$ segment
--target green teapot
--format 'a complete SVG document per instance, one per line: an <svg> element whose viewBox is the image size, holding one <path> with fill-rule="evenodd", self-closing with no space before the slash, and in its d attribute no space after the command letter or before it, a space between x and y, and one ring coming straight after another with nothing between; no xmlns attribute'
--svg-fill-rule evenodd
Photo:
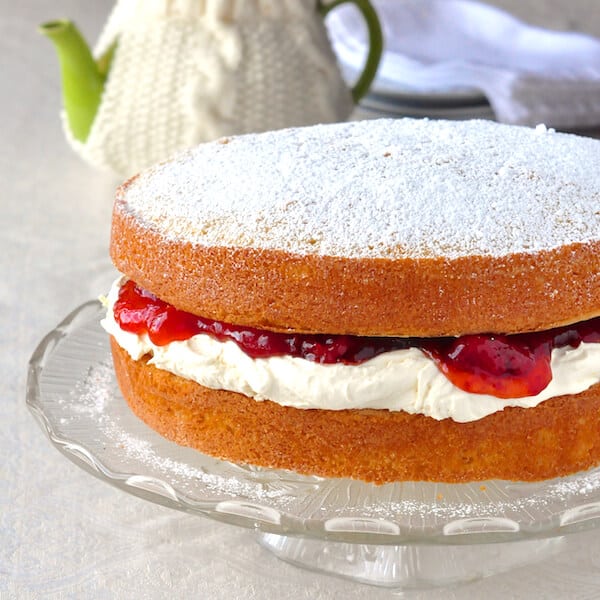
<svg viewBox="0 0 600 600"><path fill-rule="evenodd" d="M369 0L337 0L327 3L311 0L117 0L93 53L73 23L65 19L42 24L39 30L55 44L62 73L65 134L75 150L91 164L127 176L192 145L229 135L346 120L357 102L368 89L376 73L382 50L382 33L378 18ZM361 10L369 30L370 49L362 75L351 91L342 79L322 18L333 8L350 1Z"/></svg>

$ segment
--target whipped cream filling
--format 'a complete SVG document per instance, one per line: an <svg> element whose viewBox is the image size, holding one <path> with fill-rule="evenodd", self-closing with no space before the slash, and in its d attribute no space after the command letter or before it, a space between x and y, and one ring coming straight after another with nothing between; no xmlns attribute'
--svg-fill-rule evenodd
<svg viewBox="0 0 600 600"><path fill-rule="evenodd" d="M150 354L149 364L210 388L238 392L259 401L270 400L281 405L303 409L380 409L426 415L437 420L450 418L458 422L474 421L510 406L526 408L534 407L545 400L562 395L580 393L600 381L600 343L581 343L577 349L567 346L553 350L551 358L552 380L544 390L535 396L507 399L498 398L490 395L469 393L457 387L446 378L433 361L417 347L387 352L357 365L315 363L298 357L280 356L253 359L246 354L232 341L221 342L205 334L196 335L187 340L172 342L163 346L153 345L147 334L139 335L122 330L114 318L113 307L118 298L119 288L127 279L119 278L114 283L106 299L107 314L101 325L134 360Z"/></svg>

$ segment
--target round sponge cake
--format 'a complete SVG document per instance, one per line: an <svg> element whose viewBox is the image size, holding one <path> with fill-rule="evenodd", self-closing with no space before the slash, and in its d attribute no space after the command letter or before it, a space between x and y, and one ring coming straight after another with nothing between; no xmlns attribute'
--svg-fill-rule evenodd
<svg viewBox="0 0 600 600"><path fill-rule="evenodd" d="M112 348L117 378L124 396L135 414L163 436L175 442L227 460L329 477L348 477L381 484L392 481L419 481L462 482L495 479L533 481L566 475L600 463L600 383L579 394L553 398L532 409L508 408L478 421L460 424L450 419L439 421L426 416L383 410L306 410L282 406L270 401L258 402L239 393L210 389L155 367L145 360L135 361L112 340Z"/></svg>
<svg viewBox="0 0 600 600"><path fill-rule="evenodd" d="M489 122L434 122L408 120L373 121L312 127L225 139L205 145L129 180L118 192L114 210L111 252L116 268L161 298L183 310L221 320L269 329L365 335L433 336L485 332L515 332L539 330L600 315L600 172L597 168L600 142L539 128L535 130L505 126Z"/></svg>

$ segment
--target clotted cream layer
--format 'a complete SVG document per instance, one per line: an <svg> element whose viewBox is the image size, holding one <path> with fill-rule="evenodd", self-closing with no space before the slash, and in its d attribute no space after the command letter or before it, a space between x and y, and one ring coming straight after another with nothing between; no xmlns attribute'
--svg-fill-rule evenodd
<svg viewBox="0 0 600 600"><path fill-rule="evenodd" d="M577 349L569 346L553 350L551 361L553 377L549 385L536 396L510 399L501 399L489 395L468 393L453 385L441 372L433 361L417 348L387 352L357 365L315 363L298 357L282 356L255 359L248 356L232 341L220 342L205 334L196 335L185 341L172 342L163 346L155 346L145 334L141 336L122 330L114 319L113 310L123 278L119 278L114 283L107 298L107 316L102 322L103 327L135 361L151 353L150 364L210 388L237 392L258 400L271 400L281 405L305 409L384 409L425 415L438 420L450 418L458 422L474 421L510 406L529 408L555 396L580 393L600 381L600 343L582 343Z"/></svg>

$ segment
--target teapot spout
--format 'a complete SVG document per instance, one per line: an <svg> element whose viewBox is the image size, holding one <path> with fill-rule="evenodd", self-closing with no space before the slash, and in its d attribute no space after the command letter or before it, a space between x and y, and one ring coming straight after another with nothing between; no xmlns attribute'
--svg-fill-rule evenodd
<svg viewBox="0 0 600 600"><path fill-rule="evenodd" d="M76 140L83 142L87 139L99 105L105 84L105 74L101 70L94 59L89 47L75 25L70 20L56 20L39 25L39 31L53 42L58 55L62 80L62 90L63 102L70 130Z"/></svg>

